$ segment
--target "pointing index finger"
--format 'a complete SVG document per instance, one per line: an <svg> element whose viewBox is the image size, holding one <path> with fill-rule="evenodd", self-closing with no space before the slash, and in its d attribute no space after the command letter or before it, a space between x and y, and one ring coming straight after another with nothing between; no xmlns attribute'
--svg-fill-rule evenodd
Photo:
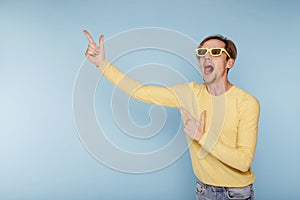
<svg viewBox="0 0 300 200"><path fill-rule="evenodd" d="M180 109L182 112L183 113L190 119L194 119L194 118L185 108L181 107L180 108Z"/></svg>
<svg viewBox="0 0 300 200"><path fill-rule="evenodd" d="M93 39L92 37L87 30L84 30L83 32L86 36L89 42L96 45L96 44Z"/></svg>

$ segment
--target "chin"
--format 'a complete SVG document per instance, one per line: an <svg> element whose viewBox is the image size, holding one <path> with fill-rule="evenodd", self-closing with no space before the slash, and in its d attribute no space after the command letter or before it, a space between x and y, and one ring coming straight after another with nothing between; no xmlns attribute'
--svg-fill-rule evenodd
<svg viewBox="0 0 300 200"><path fill-rule="evenodd" d="M216 79L210 79L208 78L204 79L206 78L203 79L204 83L206 83L208 85L213 83L215 80Z"/></svg>

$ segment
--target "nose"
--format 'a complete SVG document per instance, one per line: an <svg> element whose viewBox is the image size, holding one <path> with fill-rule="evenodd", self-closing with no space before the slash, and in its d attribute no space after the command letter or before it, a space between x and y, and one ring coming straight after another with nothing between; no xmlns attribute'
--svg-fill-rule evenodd
<svg viewBox="0 0 300 200"><path fill-rule="evenodd" d="M210 52L207 52L205 56L204 57L205 60L211 60L212 56L211 56Z"/></svg>

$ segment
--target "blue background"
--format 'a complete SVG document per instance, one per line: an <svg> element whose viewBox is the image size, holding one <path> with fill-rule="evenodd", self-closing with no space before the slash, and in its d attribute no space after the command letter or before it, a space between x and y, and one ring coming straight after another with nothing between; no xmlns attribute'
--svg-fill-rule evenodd
<svg viewBox="0 0 300 200"><path fill-rule="evenodd" d="M213 1L98 1L1 1L0 2L0 96L0 199L162 199L195 199L194 188L196 179L193 174L188 152L170 166L155 172L144 174L128 174L111 169L95 160L86 150L79 139L73 119L72 102L73 85L78 71L83 60L87 42L81 30L88 29L94 37L103 34L108 37L133 28L150 27L160 27L172 29L183 33L198 41L211 34L221 33L235 41L239 52L235 67L229 72L230 80L258 98L261 104L261 116L259 126L259 135L256 156L252 166L257 176L255 184L256 199L297 199L298 191L300 154L299 143L299 87L300 83L299 76L300 17L298 1L243 1L233 0L223 1L219 0ZM172 114L178 118L178 112ZM97 103L97 110L102 107Z"/></svg>

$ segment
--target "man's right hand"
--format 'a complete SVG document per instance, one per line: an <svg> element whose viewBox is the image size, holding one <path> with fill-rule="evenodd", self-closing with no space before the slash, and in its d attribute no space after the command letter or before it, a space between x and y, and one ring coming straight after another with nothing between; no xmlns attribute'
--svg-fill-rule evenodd
<svg viewBox="0 0 300 200"><path fill-rule="evenodd" d="M102 35L100 36L99 41L99 45L96 44L91 36L87 30L85 30L83 31L87 38L89 42L88 47L86 51L85 55L90 62L98 66L99 66L103 65L105 58L104 46L103 42L104 36Z"/></svg>

